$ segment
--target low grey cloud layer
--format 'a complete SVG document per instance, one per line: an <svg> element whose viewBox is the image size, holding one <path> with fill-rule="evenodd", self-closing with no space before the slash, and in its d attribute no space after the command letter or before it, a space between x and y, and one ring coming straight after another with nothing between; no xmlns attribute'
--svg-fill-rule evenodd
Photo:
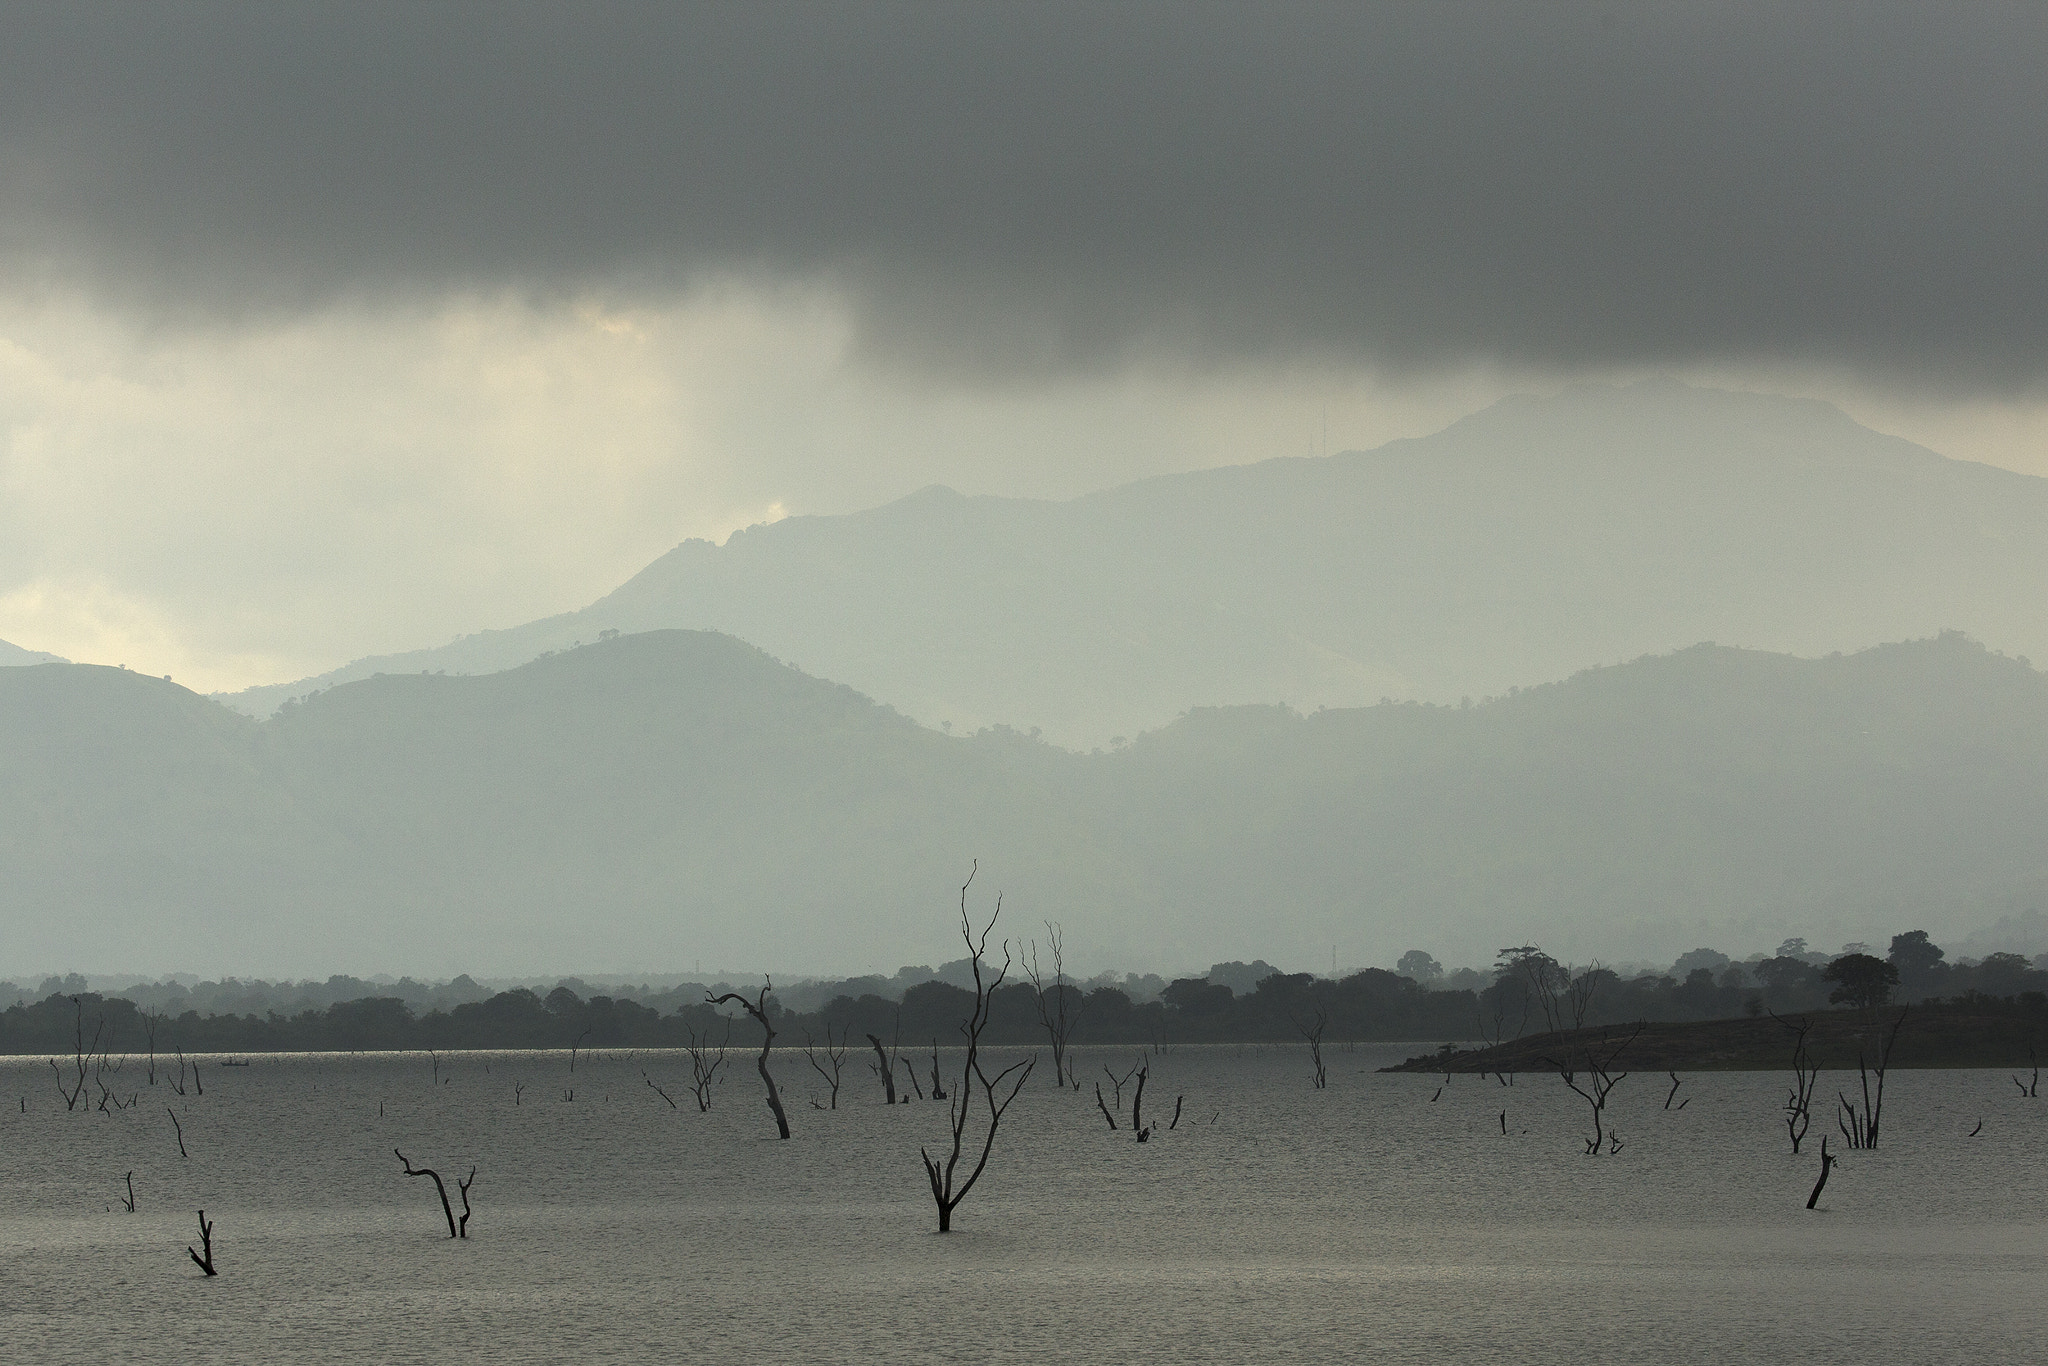
<svg viewBox="0 0 2048 1366"><path fill-rule="evenodd" d="M161 314L229 319L355 299L514 288L545 294L671 291L714 276L799 281L844 292L862 352L914 367L1042 377L1152 355L1236 364L1320 354L1397 371L1480 362L1565 369L1621 363L1799 363L1952 394L2017 394L2037 385L2048 358L2048 11L2038 6L1588 5L812 5L15 6L0 48L0 253L17 280L89 285L105 302Z"/></svg>

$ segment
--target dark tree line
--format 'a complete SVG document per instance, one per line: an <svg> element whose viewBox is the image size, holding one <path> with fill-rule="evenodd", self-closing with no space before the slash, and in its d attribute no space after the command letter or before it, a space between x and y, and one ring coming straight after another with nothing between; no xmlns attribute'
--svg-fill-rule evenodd
<svg viewBox="0 0 2048 1366"><path fill-rule="evenodd" d="M585 1000L560 987L544 998L527 988L504 992L483 1001L417 1014L399 999L373 997L291 1015L184 1015L151 1020L124 998L83 995L86 1033L104 1021L103 1047L115 1053L143 1051L147 1031L153 1030L158 1051L174 1045L189 1053L303 1050L374 1051L412 1049L689 1047L694 1040L724 1036L736 1008L697 1002L665 1013L639 1003L598 995ZM1136 1003L1116 988L1007 981L990 993L983 1040L990 1045L1044 1045L1046 1014L1065 1010L1066 1041L1074 1045L1298 1040L1298 1020L1322 1009L1328 1012L1328 1038L1442 1039L1470 1037L1475 1002L1470 991L1430 992L1391 972L1368 970L1332 983L1305 974L1273 974L1244 996L1208 982L1175 982L1158 1001ZM836 997L814 1012L791 1012L769 995L762 1007L776 1030L797 1038L954 1039L960 1020L974 1014L975 993L939 980L912 986L900 1002L874 994ZM71 1055L79 1012L70 996L0 1010L0 1053Z"/></svg>
<svg viewBox="0 0 2048 1366"><path fill-rule="evenodd" d="M1321 1020L1327 1040L1498 1040L1570 1027L1733 1018L1940 999L2048 1015L2048 975L2015 954L1993 954L1975 965L1952 966L1922 931L1896 936L1886 957L1851 952L1822 962L1787 954L1723 970L1623 977L1606 968L1565 966L1530 944L1505 951L1483 989L1432 989L1407 976L1371 968L1335 980L1272 971L1247 992L1207 978L1174 980L1157 1000L1138 1002L1117 987L1076 985L1057 968L1037 981L1006 981L989 994L983 1040L988 1045L1043 1045L1056 1027L1062 1046L1299 1041L1304 1020ZM71 1057L80 1051L79 1032L102 1031L97 1047L117 1054L315 1050L356 1051L487 1048L683 1048L728 1034L739 1011L698 1000L667 1010L598 993L585 998L564 985L544 996L526 987L422 1013L395 997L367 997L294 1013L151 1015L122 997L62 993L0 1011L0 1053ZM789 1011L771 994L760 1004L769 1024L789 1037L951 1041L975 1007L975 993L940 979L913 984L897 999L872 992L838 994L813 1011Z"/></svg>

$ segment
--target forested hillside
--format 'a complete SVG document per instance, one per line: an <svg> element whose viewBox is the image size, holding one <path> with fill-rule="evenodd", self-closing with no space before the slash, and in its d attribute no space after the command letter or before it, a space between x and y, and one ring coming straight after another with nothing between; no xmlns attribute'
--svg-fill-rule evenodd
<svg viewBox="0 0 2048 1366"><path fill-rule="evenodd" d="M663 632L615 638L489 677L386 676L336 688L258 724L164 681L86 665L0 670L0 881L21 964L156 972L188 962L321 975L403 961L424 972L506 974L574 966L670 971L705 962L840 972L951 958L958 885L978 858L977 896L1004 891L1007 933L1042 936L1041 920L1061 921L1076 961L1170 972L1230 958L1380 964L1420 946L1451 962L1489 962L1502 934L1573 957L1663 958L1703 942L1769 945L1790 932L1833 943L1921 924L1945 940L2042 899L2048 876L2048 678L1955 636L1814 661L1706 646L1595 671L1469 708L1391 705L1300 715L1274 706L1201 710L1113 752L1075 755L1005 729L948 738L721 635Z"/></svg>

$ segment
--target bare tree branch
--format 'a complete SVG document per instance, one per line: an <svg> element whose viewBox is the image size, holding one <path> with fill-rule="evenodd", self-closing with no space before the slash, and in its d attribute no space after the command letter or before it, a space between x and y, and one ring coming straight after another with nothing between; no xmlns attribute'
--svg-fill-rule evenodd
<svg viewBox="0 0 2048 1366"><path fill-rule="evenodd" d="M775 1119L780 1139L787 1140L790 1136L790 1130L777 1085L767 1065L776 1033L766 1011L767 1000L772 988L772 981L764 975L764 985L755 1001L732 991L713 997L707 991L707 1002L715 1006L733 1001L742 1006L764 1030L763 1046L757 1061L757 1068L766 1088L767 1104Z"/></svg>
<svg viewBox="0 0 2048 1366"><path fill-rule="evenodd" d="M426 1176L432 1178L438 1193L447 1223L450 1238L453 1239L459 1236L456 1222L444 1183L437 1171L427 1168L414 1168L401 1152L394 1148L394 1154L398 1156L404 1169L404 1174L409 1177Z"/></svg>
<svg viewBox="0 0 2048 1366"><path fill-rule="evenodd" d="M983 964L987 941L1001 913L1001 895L988 921L977 934L967 911L967 894L978 868L978 860L960 894L961 931L968 948L975 987L972 1014L961 1026L966 1043L960 1082L949 1105L951 1148L942 1163L921 1146L920 1151L939 1216L939 1232L950 1232L953 1209L966 1197L986 1168L1003 1114L1016 1097L1035 1066L1035 1057L1013 1064L990 1077L980 1059L980 1039L989 1018L995 994L1012 963L1008 942L1003 943L1004 962L991 979L984 979ZM971 1170L960 1176L970 1115L977 1088L987 1107L986 1132Z"/></svg>

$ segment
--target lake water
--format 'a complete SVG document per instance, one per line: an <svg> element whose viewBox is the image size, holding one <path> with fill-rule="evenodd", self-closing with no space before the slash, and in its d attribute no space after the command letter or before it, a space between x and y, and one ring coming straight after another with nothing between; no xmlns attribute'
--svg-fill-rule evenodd
<svg viewBox="0 0 2048 1366"><path fill-rule="evenodd" d="M734 1053L708 1115L696 1112L679 1054L559 1054L486 1053L425 1055L256 1055L247 1069L205 1064L205 1097L147 1086L140 1058L107 1078L135 1109L66 1112L44 1060L0 1060L0 1350L10 1362L640 1361L825 1362L2018 1362L2048 1358L2048 1222L2038 1182L2048 1150L2048 1098L2024 1099L2003 1072L1893 1072L1879 1151L1843 1153L1816 1213L1803 1209L1839 1074L1824 1075L1808 1154L1788 1154L1777 1074L1692 1074L1666 1111L1663 1075L1630 1075L1609 1107L1623 1152L1584 1156L1585 1106L1553 1076L1494 1081L1374 1072L1416 1048L1376 1045L1333 1049L1328 1090L1312 1090L1302 1048L1177 1047L1152 1058L1145 1110L1164 1121L1184 1093L1181 1127L1142 1145L1104 1125L1091 1091L1056 1093L1041 1072L1008 1115L987 1174L939 1237L917 1150L944 1133L942 1104L885 1107L861 1057L849 1055L838 1111L811 1109L827 1092L797 1052L776 1054L795 1137L777 1142L748 1053ZM404 1178L392 1148L451 1177L477 1165L470 1238L451 1242L429 1180ZM204 1279L186 1256L200 1206L214 1219L218 1279ZM1084 1081L1133 1064L1136 1050L1081 1050ZM674 1110L642 1081L643 1068L684 1106ZM167 1107L176 1108L190 1156L181 1160ZM138 1211L121 1204L131 1169Z"/></svg>

